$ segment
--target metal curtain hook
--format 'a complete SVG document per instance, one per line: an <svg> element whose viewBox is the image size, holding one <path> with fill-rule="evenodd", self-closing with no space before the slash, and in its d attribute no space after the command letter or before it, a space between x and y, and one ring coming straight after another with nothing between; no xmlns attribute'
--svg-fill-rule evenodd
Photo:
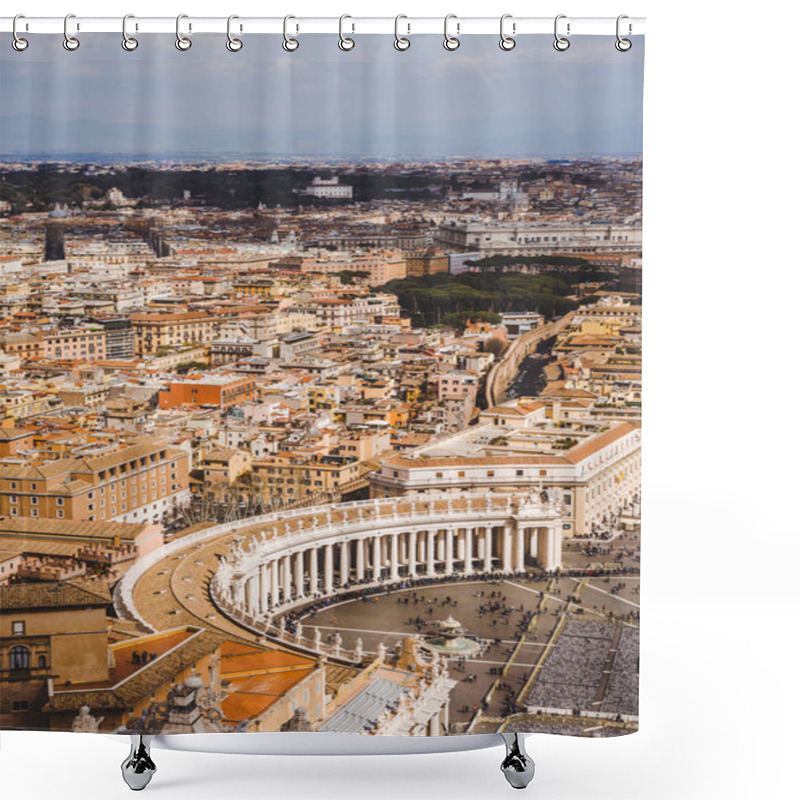
<svg viewBox="0 0 800 800"><path fill-rule="evenodd" d="M401 37L399 33L399 23L401 19L407 19L407 15L396 15L395 22L395 36L394 47L399 51L404 51L408 49L411 43L409 38ZM407 23L407 31L410 35L410 23Z"/></svg>
<svg viewBox="0 0 800 800"><path fill-rule="evenodd" d="M341 50L346 51L352 50L354 48L355 44L354 40L349 37L345 37L343 33L343 28L344 20L353 18L349 15L345 14L340 17L339 24L339 40L338 45ZM354 32L354 24L351 23L351 28Z"/></svg>
<svg viewBox="0 0 800 800"><path fill-rule="evenodd" d="M67 14L64 19L64 37L63 46L66 50L71 51L77 50L80 44L79 40L69 34L69 20L76 18L76 14ZM76 23L76 30L79 30L79 26Z"/></svg>
<svg viewBox="0 0 800 800"><path fill-rule="evenodd" d="M284 50L288 52L292 52L298 49L299 45L299 40L288 36L288 24L289 20L297 19L292 15L288 15L284 17L283 30L283 41L282 45ZM296 30L299 30L299 26L296 26Z"/></svg>
<svg viewBox="0 0 800 800"><path fill-rule="evenodd" d="M179 14L176 19L176 40L175 47L181 51L186 51L192 46L192 42L190 38L184 36L181 32L181 21L188 18L188 14ZM191 31L191 24L188 29Z"/></svg>
<svg viewBox="0 0 800 800"><path fill-rule="evenodd" d="M621 37L621 20L630 18L626 15L621 15L617 17L616 26L616 39L615 46L618 51L622 52L626 52L631 49L632 43L630 39L624 38ZM628 33L630 34L632 30L632 27L629 22L628 27Z"/></svg>
<svg viewBox="0 0 800 800"><path fill-rule="evenodd" d="M131 14L127 14L123 17L122 26L122 40L121 44L122 48L129 52L135 50L139 44L137 39L128 35L127 30L127 26L128 20L136 18ZM136 26L137 30L138 26Z"/></svg>
<svg viewBox="0 0 800 800"><path fill-rule="evenodd" d="M231 52L237 52L242 49L243 44L242 40L232 36L231 25L232 21L240 18L236 15L232 15L228 17L227 24L227 38L226 47Z"/></svg>
<svg viewBox="0 0 800 800"><path fill-rule="evenodd" d="M568 38L560 36L559 31L559 20L568 18L565 14L560 14L555 17L554 26L554 36L555 34L554 48L560 52L566 51L570 47L570 42ZM567 36L570 32L570 24L568 21L566 28Z"/></svg>
<svg viewBox="0 0 800 800"><path fill-rule="evenodd" d="M21 52L27 49L29 45L28 40L19 36L17 32L17 28L18 20L25 19L24 15L19 14L14 16L12 24L12 46L15 51Z"/></svg>
<svg viewBox="0 0 800 800"><path fill-rule="evenodd" d="M449 51L456 51L460 45L460 40L455 36L450 36L449 31L449 21L452 19L457 19L457 15L453 14L447 14L444 20L444 36L443 47ZM456 24L456 34L460 33L460 24L457 20Z"/></svg>
<svg viewBox="0 0 800 800"><path fill-rule="evenodd" d="M503 14L500 20L500 40L499 45L502 50L507 51L513 50L516 44L515 39L505 34L504 29L505 21L512 18L512 14ZM512 22L512 33L516 33L516 24Z"/></svg>

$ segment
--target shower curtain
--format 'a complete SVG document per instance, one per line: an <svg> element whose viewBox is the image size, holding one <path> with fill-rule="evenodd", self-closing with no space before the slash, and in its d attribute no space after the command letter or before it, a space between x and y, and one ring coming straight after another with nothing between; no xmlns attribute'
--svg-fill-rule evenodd
<svg viewBox="0 0 800 800"><path fill-rule="evenodd" d="M498 36L470 35L449 51L435 35L414 35L403 50L386 35L354 35L348 51L332 35L299 35L296 50L280 36L241 36L242 46L226 48L224 35L187 36L183 51L169 35L140 36L136 49L121 48L119 34L80 34L78 49L54 35L31 36L27 49L0 48L2 103L0 107L0 401L0 728L135 733L317 731L416 736L503 732L612 736L634 732L638 724L640 496L643 36L620 50L613 35L578 37L563 51L547 36L520 37L513 49L498 48Z"/></svg>

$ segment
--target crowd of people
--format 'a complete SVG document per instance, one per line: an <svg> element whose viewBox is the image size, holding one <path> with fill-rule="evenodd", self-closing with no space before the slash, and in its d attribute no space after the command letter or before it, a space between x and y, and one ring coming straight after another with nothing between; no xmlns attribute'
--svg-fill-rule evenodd
<svg viewBox="0 0 800 800"><path fill-rule="evenodd" d="M603 676L603 670L616 627L605 623L568 621L555 646L548 657L527 699L527 705L545 708L574 709L590 709Z"/></svg>
<svg viewBox="0 0 800 800"><path fill-rule="evenodd" d="M629 715L638 715L638 696L639 684L638 675L640 632L638 628L624 628L617 646L617 650L600 710L605 712Z"/></svg>

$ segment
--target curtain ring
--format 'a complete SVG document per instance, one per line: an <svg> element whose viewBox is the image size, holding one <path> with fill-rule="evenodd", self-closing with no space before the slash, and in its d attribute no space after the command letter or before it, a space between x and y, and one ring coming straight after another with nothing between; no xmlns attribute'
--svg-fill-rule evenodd
<svg viewBox="0 0 800 800"><path fill-rule="evenodd" d="M231 52L237 52L242 49L243 43L241 39L232 36L231 28L231 24L234 19L239 19L238 15L232 15L228 17L227 26L227 38L226 47Z"/></svg>
<svg viewBox="0 0 800 800"><path fill-rule="evenodd" d="M122 40L121 45L124 50L130 52L136 49L139 43L137 39L128 35L127 30L127 23L129 19L135 19L134 15L130 14L126 14L123 18L122 25Z"/></svg>
<svg viewBox="0 0 800 800"><path fill-rule="evenodd" d="M616 26L616 39L615 46L618 51L622 52L626 52L631 49L632 43L630 39L622 38L620 34L621 25L620 24L623 19L629 19L628 15L621 15L617 17ZM629 23L628 28L629 35L631 31L631 26Z"/></svg>
<svg viewBox="0 0 800 800"><path fill-rule="evenodd" d="M80 44L79 40L77 38L70 35L68 29L69 20L75 18L76 14L67 14L64 19L64 37L63 46L66 50L71 51L77 50ZM78 29L76 25L76 30Z"/></svg>
<svg viewBox="0 0 800 800"><path fill-rule="evenodd" d="M554 48L560 52L566 51L570 47L570 42L568 38L559 35L559 20L568 18L565 14L560 14L555 17L554 26L554 36L555 34ZM568 36L570 32L570 23L567 21L566 31Z"/></svg>
<svg viewBox="0 0 800 800"><path fill-rule="evenodd" d="M343 24L345 19L352 19L351 15L345 14L340 17L339 24L339 40L338 45L341 50L346 51L352 50L355 45L353 38L345 37L343 33ZM352 28L354 31L354 24Z"/></svg>
<svg viewBox="0 0 800 800"><path fill-rule="evenodd" d="M507 51L513 50L516 44L515 39L510 36L505 35L504 30L504 24L506 19L512 19L512 14L503 14L500 20L500 40L499 45L502 50ZM512 22L512 33L516 33L516 24Z"/></svg>
<svg viewBox="0 0 800 800"><path fill-rule="evenodd" d="M399 36L399 21L402 19L407 19L406 15L401 14L395 17L395 36L394 47L399 51L404 51L408 49L411 43L409 38ZM410 24L407 23L408 33L410 33Z"/></svg>
<svg viewBox="0 0 800 800"><path fill-rule="evenodd" d="M181 21L188 18L188 14L179 14L176 19L176 40L175 45L178 50L182 51L186 51L192 46L192 42L190 38L184 36L181 32Z"/></svg>
<svg viewBox="0 0 800 800"><path fill-rule="evenodd" d="M14 16L12 24L12 46L15 51L21 52L27 49L29 45L28 40L19 36L17 32L17 24L19 19L25 19L24 15L19 14Z"/></svg>
<svg viewBox="0 0 800 800"><path fill-rule="evenodd" d="M284 50L288 52L292 52L298 49L299 45L299 40L288 36L288 24L289 20L297 19L292 15L288 15L284 17L283 30L283 41L282 45ZM299 25L296 29L299 30Z"/></svg>
<svg viewBox="0 0 800 800"><path fill-rule="evenodd" d="M458 49L460 45L460 40L455 36L450 36L448 28L450 19L457 19L457 15L453 14L448 14L444 20L444 38L443 45L446 50L450 51L454 51ZM460 33L460 23L456 22L456 34Z"/></svg>

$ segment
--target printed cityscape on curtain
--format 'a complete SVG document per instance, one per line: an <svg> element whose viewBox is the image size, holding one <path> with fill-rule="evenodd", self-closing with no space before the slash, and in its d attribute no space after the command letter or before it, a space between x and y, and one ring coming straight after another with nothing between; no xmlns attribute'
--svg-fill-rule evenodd
<svg viewBox="0 0 800 800"><path fill-rule="evenodd" d="M642 41L620 54L609 37L583 37L559 54L548 37L529 37L505 54L494 37L465 37L459 52L447 52L437 37L412 37L412 48L398 54L387 37L358 36L352 53L339 52L334 37L306 36L295 54L282 51L279 37L250 37L235 55L209 35L181 54L170 37L154 36L128 54L115 36L94 34L69 54L58 37L37 37L24 54L3 47L0 120L0 717L1 728L114 732L328 731L388 736L539 731L589 737L628 734L638 726L640 536L642 180L641 145Z"/></svg>

